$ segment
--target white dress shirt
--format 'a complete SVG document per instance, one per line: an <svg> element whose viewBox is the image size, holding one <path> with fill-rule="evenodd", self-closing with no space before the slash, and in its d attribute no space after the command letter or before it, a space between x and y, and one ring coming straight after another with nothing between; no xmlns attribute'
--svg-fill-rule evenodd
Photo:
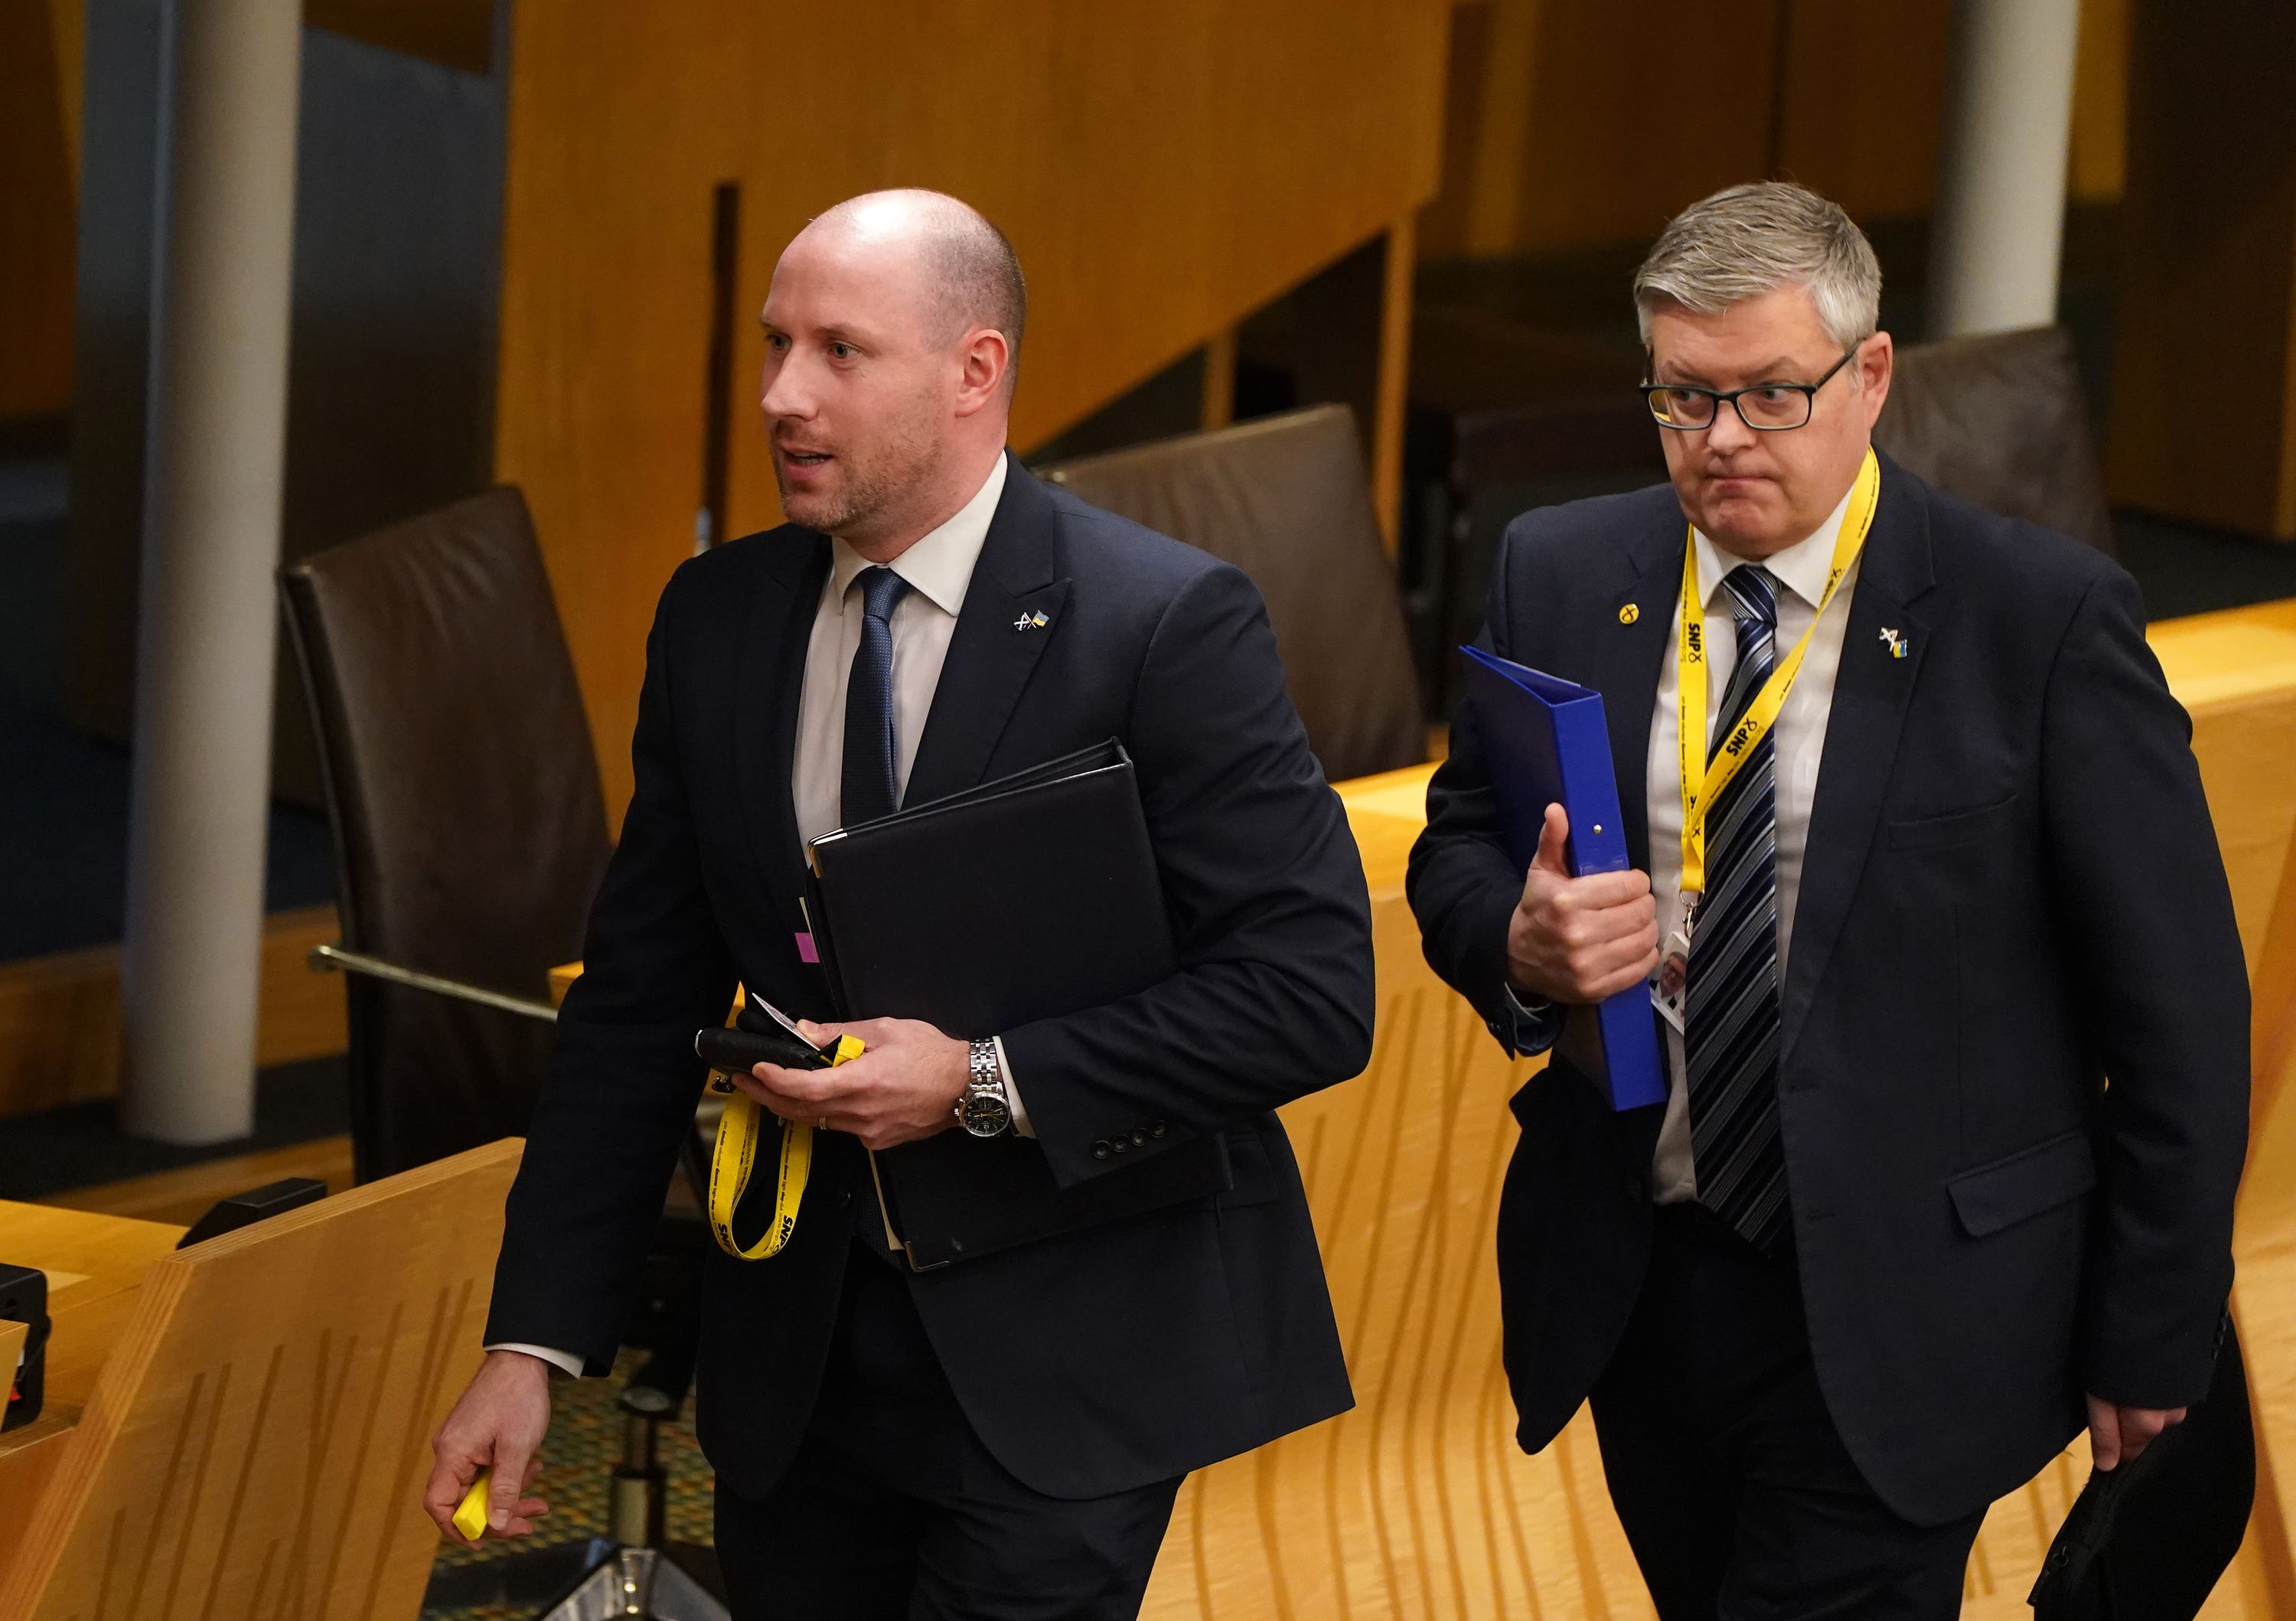
<svg viewBox="0 0 2296 1621"><path fill-rule="evenodd" d="M904 797L965 594L1006 481L1007 460L1001 453L980 489L953 516L914 543L889 565L910 585L890 619L897 793ZM841 825L841 776L847 688L865 618L863 595L850 587L869 562L842 540L832 537L832 562L811 630L800 705L791 787L800 839L809 839ZM514 1350L536 1356L572 1377L581 1375L581 1358L561 1349L504 1341L484 1348ZM996 1049L1016 1134L1033 1135L998 1036Z"/></svg>
<svg viewBox="0 0 2296 1621"><path fill-rule="evenodd" d="M1774 725L1778 975L1784 983L1812 807L1857 567L1854 563L1819 620L1797 679ZM1679 886L1683 821L1677 748L1677 667L1681 610L1677 601L1655 701L1646 762L1650 871L1661 943L1680 925L1683 909ZM1816 532L1762 564L1780 583L1775 648L1780 663L1816 617L1853 487ZM1735 621L1720 583L1732 569L1746 562L1693 529L1698 577L1708 626L1708 741L1737 659ZM1697 1190L1688 1118L1683 1035L1666 1025L1670 1092L1653 1159L1652 1196L1659 1204L1694 1200Z"/></svg>

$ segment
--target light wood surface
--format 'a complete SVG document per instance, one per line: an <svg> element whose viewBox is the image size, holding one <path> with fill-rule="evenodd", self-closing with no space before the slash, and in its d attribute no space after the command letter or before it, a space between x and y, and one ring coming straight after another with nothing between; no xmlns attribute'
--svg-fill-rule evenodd
<svg viewBox="0 0 2296 1621"><path fill-rule="evenodd" d="M57 1194L44 1202L61 1208L190 1225L219 1200L288 1177L306 1177L324 1182L332 1194L354 1186L352 1150L348 1135L338 1135L275 1149L239 1155Z"/></svg>
<svg viewBox="0 0 2296 1621"><path fill-rule="evenodd" d="M120 1074L120 947L112 945L0 964L0 1117L116 1095ZM260 969L258 1063L265 1066L332 1055L347 1049L347 1019L343 975L313 972L307 961L311 947L340 939L334 909L329 905L275 913L266 920Z"/></svg>
<svg viewBox="0 0 2296 1621"><path fill-rule="evenodd" d="M1148 7L1025 0L860 0L791 27L778 9L722 0L637 9L606 0L514 0L496 443L496 476L521 485L531 504L596 739L611 815L624 806L644 634L661 584L690 550L702 476L714 187L741 183L742 232L727 504L734 534L767 526L778 512L754 390L762 351L755 322L779 250L807 218L841 197L887 184L932 184L975 201L1012 236L1031 284L1012 439L1024 450L1144 380L1428 200L1438 182L1447 4L1439 0L1170 0Z"/></svg>
<svg viewBox="0 0 2296 1621"><path fill-rule="evenodd" d="M475 1365L505 1195L521 1145L508 1140L371 1184L167 1257L148 1270L132 1322L113 1355L0 1587L0 1615L32 1621L121 1616L142 1621L201 1621L223 1615L254 1621L403 1621L416 1612L438 1541L418 1502L430 1432Z"/></svg>
<svg viewBox="0 0 2296 1621"><path fill-rule="evenodd" d="M2296 1087L2290 1084L2296 1072L2296 863L2285 868L2253 976L2251 1134L2247 1170L2235 1221L2234 1311L2245 1349L2259 1454L2257 1527L2277 1527L2277 1535L2255 1535L2259 1579L2275 1608L2257 1613L2296 1617L2296 1359L2288 1350L2296 1345Z"/></svg>
<svg viewBox="0 0 2296 1621"><path fill-rule="evenodd" d="M0 1573L4 1573L43 1494L56 1474L98 1378L132 1315L139 1289L151 1266L173 1251L184 1230L182 1226L0 1200L0 1261L38 1268L48 1274L51 1335L46 1355L43 1416L31 1426L0 1436Z"/></svg>
<svg viewBox="0 0 2296 1621"><path fill-rule="evenodd" d="M1505 1060L1472 1011L1427 970L1402 888L1403 860L1420 825L1427 766L1341 786L1371 888L1378 977L1378 1019L1372 1067L1358 1079L1288 1106L1283 1115L1300 1156L1358 1403L1354 1412L1192 1476L1185 1486L1142 1613L1152 1621L1242 1617L1638 1617L1652 1613L1605 1492L1591 1427L1583 1413L1545 1453L1527 1458L1512 1440L1513 1415L1499 1362L1498 1300L1490 1252L1499 1183L1515 1134L1504 1100L1540 1066Z"/></svg>
<svg viewBox="0 0 2296 1621"><path fill-rule="evenodd" d="M2252 975L2256 970L2296 823L2296 599L2156 623L2147 635L2173 690L2193 716L2194 752L2200 763Z"/></svg>

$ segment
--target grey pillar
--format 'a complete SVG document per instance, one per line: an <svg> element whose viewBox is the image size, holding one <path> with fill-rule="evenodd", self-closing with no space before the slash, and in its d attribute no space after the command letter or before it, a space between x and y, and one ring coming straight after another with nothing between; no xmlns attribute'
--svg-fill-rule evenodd
<svg viewBox="0 0 2296 1621"><path fill-rule="evenodd" d="M299 0L176 0L163 51L161 196L134 730L134 774L123 992L125 1029L124 1125L135 1133L186 1144L223 1140L251 1131L275 632L272 576L278 556L290 319L300 17Z"/></svg>
<svg viewBox="0 0 2296 1621"><path fill-rule="evenodd" d="M2079 0L1956 0L1930 271L1930 334L1947 337L2047 324L2055 320Z"/></svg>

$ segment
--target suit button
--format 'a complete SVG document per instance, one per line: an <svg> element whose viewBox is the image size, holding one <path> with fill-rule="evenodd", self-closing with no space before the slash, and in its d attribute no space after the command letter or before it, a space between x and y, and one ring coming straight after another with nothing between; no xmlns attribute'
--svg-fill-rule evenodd
<svg viewBox="0 0 2296 1621"><path fill-rule="evenodd" d="M1111 1143L1104 1140L1095 1142L1091 1150L1092 1156L1097 1160L1105 1160L1111 1158L1112 1150Z"/></svg>
<svg viewBox="0 0 2296 1621"><path fill-rule="evenodd" d="M1131 1145L1128 1140L1121 1136L1117 1136L1110 1140L1109 1145L1114 1152L1120 1155L1128 1151Z"/></svg>
<svg viewBox="0 0 2296 1621"><path fill-rule="evenodd" d="M1131 1133L1130 1141L1135 1147L1144 1146L1150 1140L1150 1134L1144 1127L1137 1127Z"/></svg>
<svg viewBox="0 0 2296 1621"><path fill-rule="evenodd" d="M1151 1123L1147 1129L1150 1137L1160 1139L1166 1134L1167 1126L1163 1121L1159 1120Z"/></svg>

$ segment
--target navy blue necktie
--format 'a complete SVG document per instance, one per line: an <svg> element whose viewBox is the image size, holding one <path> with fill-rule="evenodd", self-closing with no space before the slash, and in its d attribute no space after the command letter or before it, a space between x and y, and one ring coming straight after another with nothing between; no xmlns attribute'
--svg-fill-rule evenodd
<svg viewBox="0 0 2296 1621"><path fill-rule="evenodd" d="M1774 1252L1787 1234L1790 1220L1776 1091L1780 1025L1774 733L1766 734L1707 811L1707 889L1699 911L1687 966L1685 1036L1686 1093L1699 1199L1756 1247ZM1761 567L1740 566L1722 581L1734 618L1739 656L1712 736L1725 739L1745 713L1775 667L1776 580Z"/></svg>
<svg viewBox="0 0 2296 1621"><path fill-rule="evenodd" d="M854 580L862 591L865 614L860 639L849 667L840 787L840 824L850 827L890 815L898 806L890 618L910 585L888 567L873 566L862 570Z"/></svg>

